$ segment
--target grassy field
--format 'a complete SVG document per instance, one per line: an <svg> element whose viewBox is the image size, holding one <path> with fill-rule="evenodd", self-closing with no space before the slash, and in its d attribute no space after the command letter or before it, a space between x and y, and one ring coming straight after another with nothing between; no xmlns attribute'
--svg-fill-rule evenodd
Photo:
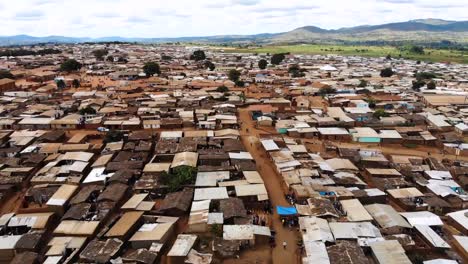
<svg viewBox="0 0 468 264"><path fill-rule="evenodd" d="M268 46L252 48L226 48L224 52L255 53L268 53L272 54L277 53L308 54L317 54L326 55L324 54L352 55L368 57L383 57L389 54L394 58L398 58L400 55L404 58L416 60L436 62L451 62L468 64L468 52L446 50L426 49L424 54L416 54L405 51L401 51L395 47L385 46L355 46L333 45L320 45L304 44L302 45Z"/></svg>

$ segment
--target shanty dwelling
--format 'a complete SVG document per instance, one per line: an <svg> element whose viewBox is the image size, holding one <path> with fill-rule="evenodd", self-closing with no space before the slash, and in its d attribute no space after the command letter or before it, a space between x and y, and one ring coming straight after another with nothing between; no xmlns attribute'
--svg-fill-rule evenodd
<svg viewBox="0 0 468 264"><path fill-rule="evenodd" d="M200 154L199 157L199 166L204 166L202 165L209 166L224 166L229 165L230 161L228 153L208 153L206 154Z"/></svg>
<svg viewBox="0 0 468 264"><path fill-rule="evenodd" d="M440 250L450 249L450 246L440 237L438 233L441 233L442 226L444 225L440 217L430 212L426 211L421 211L419 212L404 212L400 213L408 222L415 230L419 237L428 245L433 249Z"/></svg>
<svg viewBox="0 0 468 264"><path fill-rule="evenodd" d="M15 246L20 239L21 239L22 235L6 235L0 237L0 263L10 263L13 259L15 256Z"/></svg>
<svg viewBox="0 0 468 264"><path fill-rule="evenodd" d="M108 231L103 235L108 238L117 238L123 241L127 241L131 235L137 231L138 227L142 224L143 220L142 217L144 213L143 211L130 211L122 214L118 220L110 226Z"/></svg>
<svg viewBox="0 0 468 264"><path fill-rule="evenodd" d="M10 91L16 89L15 80L6 78L2 78L4 79L0 79L0 92Z"/></svg>
<svg viewBox="0 0 468 264"><path fill-rule="evenodd" d="M167 255L168 259L168 262L172 264L182 264L186 263L186 260L190 252L194 246L196 246L198 239L197 235L187 234L179 234L171 249L169 251Z"/></svg>
<svg viewBox="0 0 468 264"><path fill-rule="evenodd" d="M60 119L56 119L51 121L51 128L54 129L67 129L71 130L78 129L81 124L84 124L84 118L80 115L70 115Z"/></svg>
<svg viewBox="0 0 468 264"><path fill-rule="evenodd" d="M226 224L234 224L238 221L246 220L247 216L247 212L241 199L232 197L228 199L219 200L219 210L222 214L223 218L223 223Z"/></svg>
<svg viewBox="0 0 468 264"><path fill-rule="evenodd" d="M352 136L353 140L354 141L362 143L380 143L381 139L378 133L373 129L369 127L355 127L354 129L350 129L349 131Z"/></svg>
<svg viewBox="0 0 468 264"><path fill-rule="evenodd" d="M57 213L58 215L62 215L66 211L66 207L68 203L73 196L77 191L79 187L75 185L63 184L57 190L52 196L46 203L47 207L49 207L52 211Z"/></svg>
<svg viewBox="0 0 468 264"><path fill-rule="evenodd" d="M174 227L179 218L175 217L167 217L161 216L143 215L143 223L134 234L130 237L129 241L133 249L148 248L154 243L158 243L164 246L173 234Z"/></svg>
<svg viewBox="0 0 468 264"><path fill-rule="evenodd" d="M428 205L424 203L422 198L424 194L420 192L417 188L409 187L410 188L392 189L387 190L390 199L394 202L398 204L399 206L407 211L412 211L419 210L417 211L426 210Z"/></svg>
<svg viewBox="0 0 468 264"><path fill-rule="evenodd" d="M447 214L447 222L458 230L464 235L468 235L468 208L464 210L458 211L450 213Z"/></svg>
<svg viewBox="0 0 468 264"><path fill-rule="evenodd" d="M260 209L264 208L264 203L269 199L264 183L257 183L259 184L236 185L235 190L236 196L241 199L248 209L249 208Z"/></svg>
<svg viewBox="0 0 468 264"><path fill-rule="evenodd" d="M152 210L155 204L155 202L151 200L148 193L137 193L139 194L135 194L121 206L121 210L124 211L143 211L143 212Z"/></svg>
<svg viewBox="0 0 468 264"><path fill-rule="evenodd" d="M387 204L380 204L374 203L376 204L371 204L364 206L368 213L373 217L375 221L381 229L382 232L386 234L403 234L408 233L412 226L391 206Z"/></svg>
<svg viewBox="0 0 468 264"><path fill-rule="evenodd" d="M402 178L403 176L400 172L395 169L385 168L366 168L363 173L366 179L373 181L379 181L380 178Z"/></svg>
<svg viewBox="0 0 468 264"><path fill-rule="evenodd" d="M454 249L457 251L462 258L465 263L468 262L468 236L464 235L454 235L453 238Z"/></svg>
<svg viewBox="0 0 468 264"><path fill-rule="evenodd" d="M458 134L463 135L467 135L468 133L468 126L464 123L460 123L454 126L455 130Z"/></svg>
<svg viewBox="0 0 468 264"><path fill-rule="evenodd" d="M55 236L49 241L47 245L47 250L45 254L45 263L60 263L60 261L66 262L70 262L76 257L78 252L83 248L87 239L86 237L59 236Z"/></svg>
<svg viewBox="0 0 468 264"><path fill-rule="evenodd" d="M452 247L437 233L442 233L441 232L441 228L437 229L437 232L431 226L423 224L417 225L415 225L414 228L416 230L417 234L431 249L432 250L437 250L441 252L445 252L443 251L448 250Z"/></svg>
<svg viewBox="0 0 468 264"><path fill-rule="evenodd" d="M162 215L175 216L181 216L187 213L191 205L194 193L193 189L189 188L185 188L184 190L167 194L158 209L158 213L161 213Z"/></svg>
<svg viewBox="0 0 468 264"><path fill-rule="evenodd" d="M39 264L40 258L38 253L33 252L29 251L24 251L26 252L19 253L18 252L10 263L11 264L22 264L26 263L33 264Z"/></svg>
<svg viewBox="0 0 468 264"><path fill-rule="evenodd" d="M109 263L111 259L115 257L120 250L124 242L116 238L111 238L106 240L101 240L95 239L89 242L80 254L79 257L80 262L89 263L97 263L102 264Z"/></svg>
<svg viewBox="0 0 468 264"><path fill-rule="evenodd" d="M189 216L188 227L188 231L192 233L203 233L208 232L209 228L209 212L211 201L212 200L201 200L199 201L194 201L192 202Z"/></svg>
<svg viewBox="0 0 468 264"><path fill-rule="evenodd" d="M19 121L17 119L3 118L1 119L0 120L0 129L3 130L9 130L14 129L15 124Z"/></svg>
<svg viewBox="0 0 468 264"><path fill-rule="evenodd" d="M376 262L380 264L388 264L393 263L406 264L410 264L412 263L406 254L404 249L401 245L397 240L383 240L385 241L380 241L369 244L372 252L372 255Z"/></svg>
<svg viewBox="0 0 468 264"><path fill-rule="evenodd" d="M347 142L351 141L352 137L348 131L344 128L336 127L319 127L317 129L319 133L319 138L323 140L331 140L338 141Z"/></svg>
<svg viewBox="0 0 468 264"><path fill-rule="evenodd" d="M51 124L54 119L52 118L24 118L18 123L18 127L21 129L39 130L43 129L46 130L50 130L51 128Z"/></svg>
<svg viewBox="0 0 468 264"><path fill-rule="evenodd" d="M381 143L384 144L401 144L403 141L403 139L401 135L395 130L380 130L379 132L379 136L381 139Z"/></svg>
<svg viewBox="0 0 468 264"><path fill-rule="evenodd" d="M46 232L50 232L51 227L55 225L56 217L55 219L54 213L46 213L36 212L38 213L16 214L12 213L4 215L0 217L0 224L3 228L3 233L11 233L22 236L15 246L16 253L29 251L40 252L44 247L44 243L47 238Z"/></svg>
<svg viewBox="0 0 468 264"><path fill-rule="evenodd" d="M257 243L261 244L265 244L265 243L271 235L271 231L270 231L269 227L264 226L252 225L223 225L223 239L229 241L235 241L240 242L242 246L247 246L247 247L256 245Z"/></svg>

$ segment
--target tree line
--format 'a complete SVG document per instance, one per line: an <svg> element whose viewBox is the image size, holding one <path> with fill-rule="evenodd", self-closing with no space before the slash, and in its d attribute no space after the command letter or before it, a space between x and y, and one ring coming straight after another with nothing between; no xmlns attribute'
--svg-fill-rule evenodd
<svg viewBox="0 0 468 264"><path fill-rule="evenodd" d="M32 56L40 55L59 54L63 52L57 49L47 48L45 49L38 50L36 51L32 50L18 49L7 49L0 51L0 57L7 56L16 56L14 57L23 56L29 56L34 55Z"/></svg>

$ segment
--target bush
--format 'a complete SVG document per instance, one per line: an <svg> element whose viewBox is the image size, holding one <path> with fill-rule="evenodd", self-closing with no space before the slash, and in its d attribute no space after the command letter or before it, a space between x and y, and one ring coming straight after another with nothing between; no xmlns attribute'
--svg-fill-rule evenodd
<svg viewBox="0 0 468 264"><path fill-rule="evenodd" d="M373 114L373 116L376 118L384 117L388 117L389 115L386 111L382 109L380 109L376 110Z"/></svg>
<svg viewBox="0 0 468 264"><path fill-rule="evenodd" d="M61 64L60 69L61 71L70 72L77 71L81 69L82 66L83 65L74 59L69 59L67 60Z"/></svg>
<svg viewBox="0 0 468 264"><path fill-rule="evenodd" d="M412 89L416 91L420 91L418 90L423 87L426 83L424 81L420 80L415 80L417 81L412 81Z"/></svg>
<svg viewBox="0 0 468 264"><path fill-rule="evenodd" d="M210 232L211 232L213 236L218 237L222 237L223 235L223 230L222 225L218 224L214 224L210 226Z"/></svg>
<svg viewBox="0 0 468 264"><path fill-rule="evenodd" d="M193 53L190 57L191 60L200 61L205 60L206 58L206 56L204 52L205 51L199 50L195 51Z"/></svg>
<svg viewBox="0 0 468 264"><path fill-rule="evenodd" d="M367 87L368 83L366 80L360 80L360 84L359 82L358 87L362 88Z"/></svg>
<svg viewBox="0 0 468 264"><path fill-rule="evenodd" d="M265 59L261 59L258 63L258 67L263 70L263 69L267 69L266 68L268 64L268 63Z"/></svg>
<svg viewBox="0 0 468 264"><path fill-rule="evenodd" d="M154 62L148 62L143 66L143 70L147 77L153 76L155 74L160 74L160 67L158 63Z"/></svg>
<svg viewBox="0 0 468 264"><path fill-rule="evenodd" d="M93 115L97 113L95 109L90 106L86 106L85 108L81 108L79 111L80 115L84 115L88 114L89 115Z"/></svg>
<svg viewBox="0 0 468 264"><path fill-rule="evenodd" d="M432 90L436 89L436 83L433 81L431 81L427 83L427 89Z"/></svg>
<svg viewBox="0 0 468 264"><path fill-rule="evenodd" d="M437 78L437 75L435 73L431 72L418 72L415 74L415 78L418 80L428 80L430 79Z"/></svg>
<svg viewBox="0 0 468 264"><path fill-rule="evenodd" d="M6 78L10 79L14 79L13 73L12 75L11 72L7 70L0 70L0 79Z"/></svg>
<svg viewBox="0 0 468 264"><path fill-rule="evenodd" d="M389 77L393 76L394 73L392 69L390 68L384 68L386 69L382 69L380 75L382 77Z"/></svg>
<svg viewBox="0 0 468 264"><path fill-rule="evenodd" d="M164 173L161 177L161 183L168 186L168 188L170 192L174 192L180 190L183 186L188 184L192 184L195 180L196 168L188 166L178 166L172 170L172 173Z"/></svg>
<svg viewBox="0 0 468 264"><path fill-rule="evenodd" d="M336 93L336 90L334 88L328 87L323 87L325 88L321 88L318 93L320 95L332 94Z"/></svg>
<svg viewBox="0 0 468 264"><path fill-rule="evenodd" d="M271 64L278 65L285 59L285 55L281 53L279 54L274 54L271 59Z"/></svg>
<svg viewBox="0 0 468 264"><path fill-rule="evenodd" d="M221 92L224 93L229 91L229 88L223 85L224 86L219 86L216 90L217 92Z"/></svg>
<svg viewBox="0 0 468 264"><path fill-rule="evenodd" d="M109 142L117 142L122 140L124 136L124 133L122 131L116 130L111 130L107 132L105 137L104 142L108 143Z"/></svg>
<svg viewBox="0 0 468 264"><path fill-rule="evenodd" d="M210 61L207 60L204 64L205 68L210 69L210 71L216 70L214 69L216 68L214 63Z"/></svg>
<svg viewBox="0 0 468 264"><path fill-rule="evenodd" d="M293 65L289 67L288 71L294 79L295 78L304 77L305 75L303 71L298 65Z"/></svg>
<svg viewBox="0 0 468 264"><path fill-rule="evenodd" d="M228 73L228 78L232 81L236 83L236 82L240 80L239 79L241 75L242 74L238 71L234 69L231 69Z"/></svg>

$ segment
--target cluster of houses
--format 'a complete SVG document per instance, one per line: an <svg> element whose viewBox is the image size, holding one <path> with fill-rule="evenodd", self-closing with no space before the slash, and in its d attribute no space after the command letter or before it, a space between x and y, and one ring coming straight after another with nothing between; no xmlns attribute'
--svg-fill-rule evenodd
<svg viewBox="0 0 468 264"><path fill-rule="evenodd" d="M14 78L0 78L0 263L218 263L224 259L240 257L243 251L271 246L272 250L283 250L279 240L276 246L272 221L280 217L287 232L297 232L298 259L304 263L462 263L468 261L468 143L468 65L418 62L399 59L350 57L331 55L286 55L282 64L259 69L258 60L271 58L270 54L237 54L219 48L173 45L112 44L49 45L22 48L36 50L49 46L63 52L38 56L0 57L0 69L11 72ZM265 176L278 181L290 205L278 207L270 201L271 194ZM413 87L420 72L435 73L431 80L437 87ZM60 64L71 57L83 65L79 72L60 72ZM149 61L158 61L162 73L147 78L142 66ZM215 69L207 69L205 61L192 61L191 54L202 48ZM240 73L241 86L228 78L233 69ZM380 77L380 69L393 68L393 77ZM293 77L289 69L293 65L301 69L301 77ZM259 167L273 167L274 175L266 175ZM103 59L95 56L95 50L107 50ZM262 152L258 156L247 149ZM258 141L248 141L258 135Z"/></svg>

